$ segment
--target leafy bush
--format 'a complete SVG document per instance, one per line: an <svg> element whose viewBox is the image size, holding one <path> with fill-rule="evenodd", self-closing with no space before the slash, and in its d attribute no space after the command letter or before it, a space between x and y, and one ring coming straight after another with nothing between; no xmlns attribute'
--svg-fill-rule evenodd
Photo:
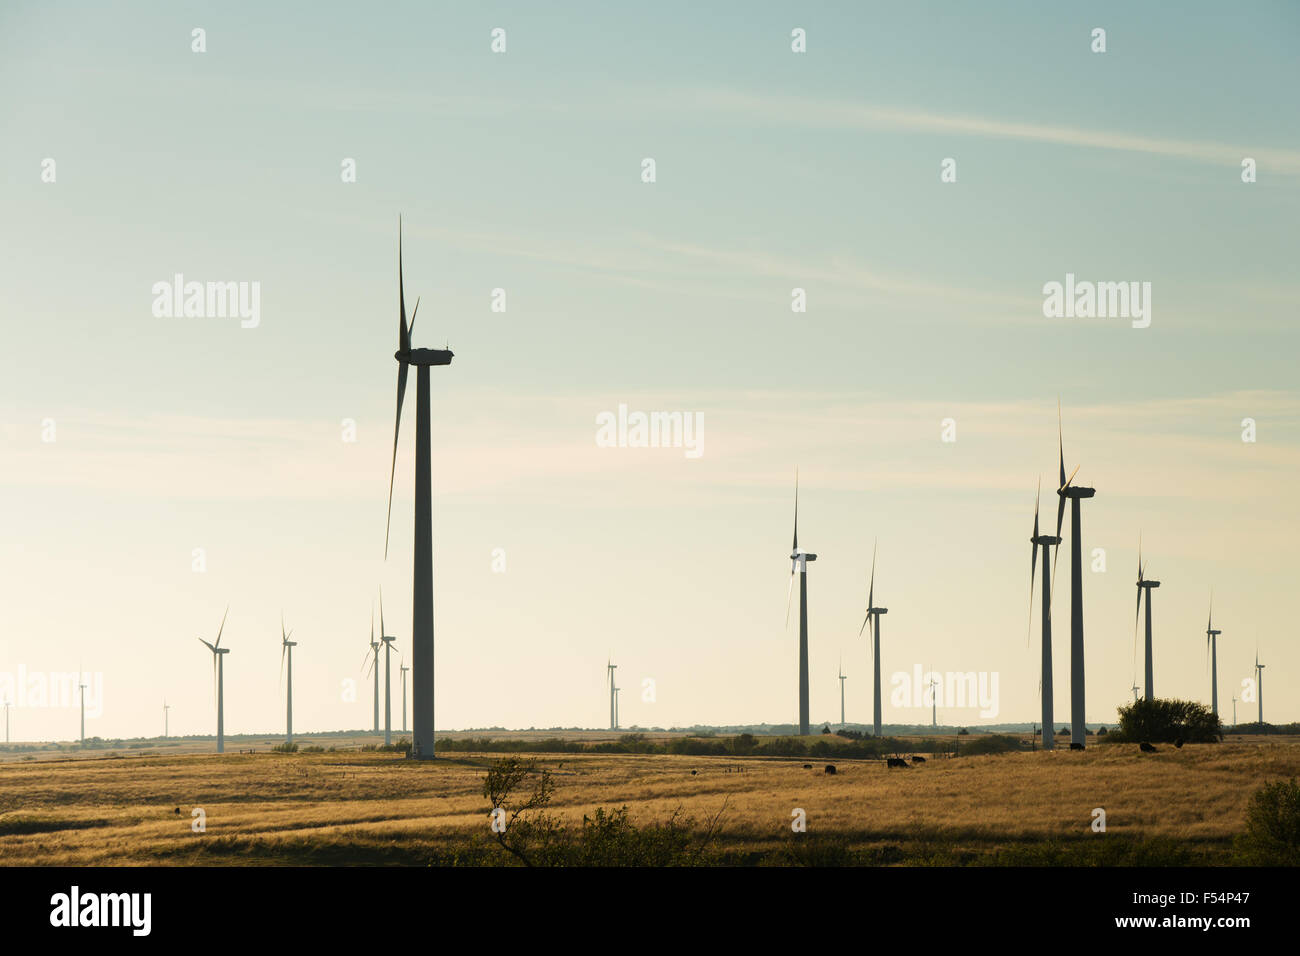
<svg viewBox="0 0 1300 956"><path fill-rule="evenodd" d="M1172 699L1141 699L1119 709L1120 727L1106 736L1109 743L1121 741L1132 743L1147 742L1173 742L1180 739L1186 742L1204 743L1221 741L1223 734L1220 720L1206 706L1198 702Z"/></svg>
<svg viewBox="0 0 1300 956"><path fill-rule="evenodd" d="M1289 782L1282 781L1266 784L1254 794L1246 811L1246 831L1236 839L1236 849L1242 861L1248 865L1267 866L1300 866L1300 787L1293 777Z"/></svg>
<svg viewBox="0 0 1300 956"><path fill-rule="evenodd" d="M283 742L270 748L272 752L279 753L296 753L299 749L299 745L295 742Z"/></svg>

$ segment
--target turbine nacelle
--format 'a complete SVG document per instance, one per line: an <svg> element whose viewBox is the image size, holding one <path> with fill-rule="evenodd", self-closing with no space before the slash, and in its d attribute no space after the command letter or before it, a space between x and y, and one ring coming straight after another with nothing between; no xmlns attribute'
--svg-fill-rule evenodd
<svg viewBox="0 0 1300 956"><path fill-rule="evenodd" d="M400 363L418 366L445 366L450 364L455 353L448 349L413 348L406 352L398 351L394 353L394 358Z"/></svg>
<svg viewBox="0 0 1300 956"><path fill-rule="evenodd" d="M1058 494L1065 498L1072 499L1085 499L1093 497L1097 491L1093 488L1070 485L1062 489L1058 489Z"/></svg>
<svg viewBox="0 0 1300 956"><path fill-rule="evenodd" d="M1053 535L1036 535L1030 538L1031 543L1035 545L1047 545L1052 546L1059 545L1063 539Z"/></svg>
<svg viewBox="0 0 1300 956"><path fill-rule="evenodd" d="M1157 588L1161 586L1161 582L1156 580L1144 579L1139 579L1136 583L1136 587L1149 589L1153 588Z"/></svg>
<svg viewBox="0 0 1300 956"><path fill-rule="evenodd" d="M1208 636L1212 636L1217 637L1223 632L1220 630L1214 629L1210 629L1206 632Z"/></svg>

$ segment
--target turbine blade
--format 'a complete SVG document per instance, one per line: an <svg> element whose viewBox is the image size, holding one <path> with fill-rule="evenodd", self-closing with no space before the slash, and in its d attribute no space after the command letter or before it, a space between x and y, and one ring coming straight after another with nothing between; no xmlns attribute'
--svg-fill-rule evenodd
<svg viewBox="0 0 1300 956"><path fill-rule="evenodd" d="M417 296L417 301L413 309L409 325L408 326L408 343L411 336L413 336L414 323L418 312L418 306L421 299Z"/></svg>
<svg viewBox="0 0 1300 956"><path fill-rule="evenodd" d="M390 490L387 513L385 547L385 560L387 556L391 526L391 506L395 475L395 466L400 430L400 421L408 370L408 363L399 360L399 371L398 375L396 413L393 452L390 470Z"/></svg>
<svg viewBox="0 0 1300 956"><path fill-rule="evenodd" d="M874 573L876 562L876 555L878 540L873 540L873 560L869 588L868 610L869 614L874 608Z"/></svg>
<svg viewBox="0 0 1300 956"><path fill-rule="evenodd" d="M787 603L786 626L788 629L791 608L793 584L795 579L795 572L792 566L792 569L787 591Z"/></svg>
<svg viewBox="0 0 1300 956"><path fill-rule="evenodd" d="M400 310L399 323L399 350L404 353L410 351L409 329L407 323L404 299L404 286L401 227L401 219L399 215L399 306Z"/></svg>
<svg viewBox="0 0 1300 956"><path fill-rule="evenodd" d="M221 637L224 630L224 625L226 622L229 608L228 607L223 615L223 619L219 630L216 642L216 647L220 647Z"/></svg>
<svg viewBox="0 0 1300 956"><path fill-rule="evenodd" d="M1030 645L1030 640L1032 633L1032 614L1034 599L1034 585L1036 577L1036 568L1038 549L1037 539L1039 535L1039 507L1041 495L1041 476L1036 497L1033 534L1031 541L1031 585L1029 607L1029 615L1027 631L1027 649Z"/></svg>

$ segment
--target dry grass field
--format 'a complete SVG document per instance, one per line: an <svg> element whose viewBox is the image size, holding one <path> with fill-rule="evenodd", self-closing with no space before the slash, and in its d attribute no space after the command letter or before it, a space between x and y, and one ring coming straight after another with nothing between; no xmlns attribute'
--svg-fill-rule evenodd
<svg viewBox="0 0 1300 956"><path fill-rule="evenodd" d="M1300 743L1259 741L1162 748L1157 755L1142 754L1132 745L1094 746L1085 752L1021 753L930 760L921 766L888 770L882 761L837 761L837 774L824 773L825 760L598 754L538 754L538 765L551 770L556 787L550 810L575 828L598 807L627 807L636 824L663 823L679 808L700 835L716 816L711 860L732 863L842 863L1033 864L1232 863L1232 838L1242 830L1245 805L1259 785L1300 775ZM275 864L377 864L508 863L511 858L492 841L482 781L496 754L453 754L429 764L377 752L341 752L317 754L140 755L54 759L0 764L0 861L7 865ZM807 835L795 839L790 825L795 808L806 811ZM1094 807L1106 810L1106 834L1091 831ZM205 813L206 833L190 829L195 807Z"/></svg>

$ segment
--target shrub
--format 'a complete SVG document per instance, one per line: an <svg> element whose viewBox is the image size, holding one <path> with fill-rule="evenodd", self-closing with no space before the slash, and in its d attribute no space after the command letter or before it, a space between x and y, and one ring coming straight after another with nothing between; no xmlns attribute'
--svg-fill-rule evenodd
<svg viewBox="0 0 1300 956"><path fill-rule="evenodd" d="M295 753L299 751L299 745L295 742L283 742L270 748L272 752L279 753Z"/></svg>
<svg viewBox="0 0 1300 956"><path fill-rule="evenodd" d="M1266 784L1254 794L1246 811L1246 830L1236 839L1236 849L1242 861L1248 865L1265 866L1300 866L1300 787L1293 777L1289 782L1282 781Z"/></svg>
<svg viewBox="0 0 1300 956"><path fill-rule="evenodd" d="M983 737L979 737L965 744L962 752L966 756L986 754L997 754L1020 751L1025 749L1023 742L1018 737L1000 734L993 734Z"/></svg>
<svg viewBox="0 0 1300 956"><path fill-rule="evenodd" d="M1142 699L1119 709L1120 726L1107 737L1113 741L1117 735L1127 742L1173 742L1180 739L1186 742L1219 742L1223 735L1220 720L1206 706L1198 702L1170 699Z"/></svg>

